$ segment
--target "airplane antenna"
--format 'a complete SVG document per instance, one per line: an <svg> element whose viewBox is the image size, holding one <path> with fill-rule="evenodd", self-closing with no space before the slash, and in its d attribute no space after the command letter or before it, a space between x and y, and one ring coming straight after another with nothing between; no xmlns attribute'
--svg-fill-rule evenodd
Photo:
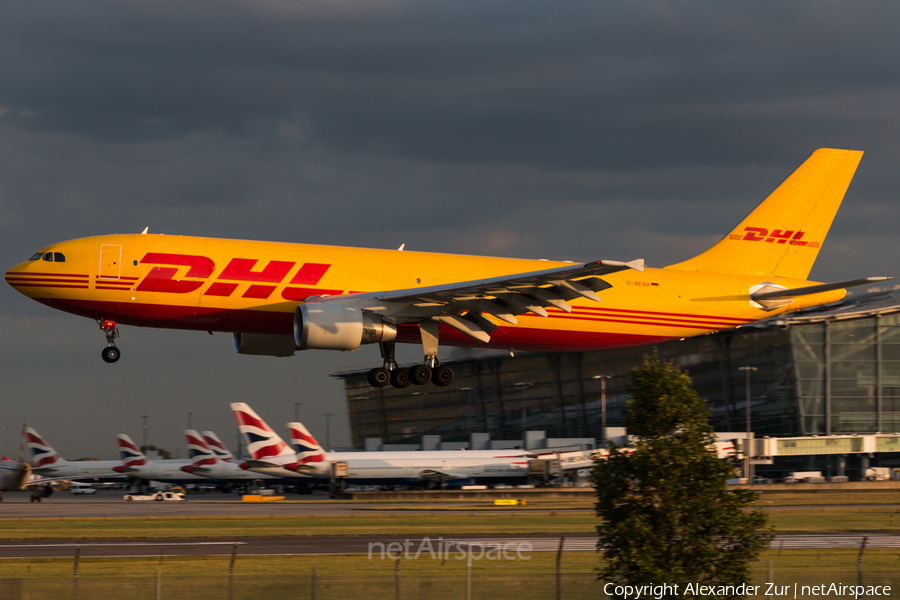
<svg viewBox="0 0 900 600"><path fill-rule="evenodd" d="M403 251L405 247L405 243L402 243L400 247L399 246L398 251Z"/></svg>
<svg viewBox="0 0 900 600"><path fill-rule="evenodd" d="M144 228L144 230L140 233L143 234L147 234L149 229L149 226L148 226Z"/></svg>

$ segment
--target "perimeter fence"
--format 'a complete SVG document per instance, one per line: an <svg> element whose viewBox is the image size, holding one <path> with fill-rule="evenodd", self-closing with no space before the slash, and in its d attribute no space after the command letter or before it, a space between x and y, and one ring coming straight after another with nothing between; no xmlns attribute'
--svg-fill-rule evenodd
<svg viewBox="0 0 900 600"><path fill-rule="evenodd" d="M110 600L115 597L130 600L357 600L573 600L610 598L616 584L596 579L602 556L596 552L536 552L527 560L493 561L460 561L444 558L374 559L361 555L338 555L178 557L39 559L0 559L0 600ZM784 550L771 548L753 565L751 583L759 587L747 598L811 598L815 595L794 594L794 586L856 585L890 587L890 591L877 598L900 598L900 548L863 551L859 549ZM845 593L821 593L817 596L854 597ZM668 594L666 600L684 596ZM654 597L644 593L641 599Z"/></svg>

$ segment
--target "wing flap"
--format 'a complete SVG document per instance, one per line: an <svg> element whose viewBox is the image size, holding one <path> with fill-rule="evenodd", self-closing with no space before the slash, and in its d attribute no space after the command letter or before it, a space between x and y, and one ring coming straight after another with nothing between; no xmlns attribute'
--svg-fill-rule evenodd
<svg viewBox="0 0 900 600"><path fill-rule="evenodd" d="M602 276L630 269L643 271L644 263L641 258L630 262L612 261L597 261L484 279L431 286L336 296L307 297L307 302L328 302L356 306L362 310L375 312L397 324L416 323L423 325L429 321L441 323L484 343L489 343L491 334L499 327L488 316L513 325L518 323L517 316L528 313L548 318L547 308L554 308L572 313L570 301L582 298L597 302L602 301L597 292L613 287Z"/></svg>

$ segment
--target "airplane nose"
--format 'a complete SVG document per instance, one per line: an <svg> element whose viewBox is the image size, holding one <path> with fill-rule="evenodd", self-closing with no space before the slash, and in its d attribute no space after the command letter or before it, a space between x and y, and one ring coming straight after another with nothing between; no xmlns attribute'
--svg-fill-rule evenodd
<svg viewBox="0 0 900 600"><path fill-rule="evenodd" d="M5 275L5 279L8 284L15 288L17 283L24 283L24 268L27 263L20 263L8 270Z"/></svg>

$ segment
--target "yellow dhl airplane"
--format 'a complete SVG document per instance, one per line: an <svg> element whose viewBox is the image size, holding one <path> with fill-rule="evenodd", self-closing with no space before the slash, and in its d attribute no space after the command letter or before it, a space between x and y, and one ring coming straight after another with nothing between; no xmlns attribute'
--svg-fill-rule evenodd
<svg viewBox="0 0 900 600"><path fill-rule="evenodd" d="M146 234L111 235L78 239L49 245L6 273L6 281L20 292L51 307L97 320L106 336L105 362L118 361L117 324L232 333L237 353L286 357L305 349L357 350L361 344L380 343L384 364L368 373L371 385L450 384L454 372L437 360L439 344L526 350L580 350L641 344L693 336L743 325L768 316L840 300L848 287L887 279L875 277L826 284L806 280L860 160L863 152L820 148L718 244L695 258L659 269L645 268L643 260L572 263L403 251ZM394 359L394 343L422 343L425 357L423 364L400 369Z"/></svg>

